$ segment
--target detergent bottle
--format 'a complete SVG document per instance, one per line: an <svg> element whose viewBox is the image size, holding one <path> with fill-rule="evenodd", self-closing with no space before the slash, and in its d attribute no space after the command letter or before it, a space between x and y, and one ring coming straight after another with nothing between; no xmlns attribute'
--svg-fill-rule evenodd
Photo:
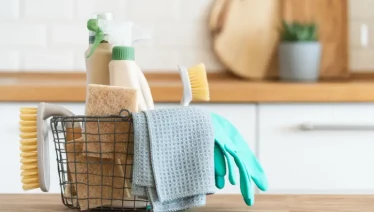
<svg viewBox="0 0 374 212"><path fill-rule="evenodd" d="M93 18L88 20L87 25L89 32L89 48L85 51L86 77L86 88L88 88L88 84L94 84L109 85L109 70L108 65L111 60L112 52L112 45L108 41L108 31L106 27L99 27L98 20L105 20L109 22L113 20L113 14L109 12L95 14Z"/></svg>
<svg viewBox="0 0 374 212"><path fill-rule="evenodd" d="M128 21L124 22L110 22L106 20L99 20L99 25L108 26L109 36L109 42L113 45L111 61L109 63L109 77L110 85L115 86L121 86L130 88L134 88L138 90L138 111L150 110L154 108L154 103L148 83L143 73L135 61L135 51L133 44L138 41L145 39L150 39L149 35L143 32L140 36L133 36L135 30L134 29L135 25L131 22Z"/></svg>

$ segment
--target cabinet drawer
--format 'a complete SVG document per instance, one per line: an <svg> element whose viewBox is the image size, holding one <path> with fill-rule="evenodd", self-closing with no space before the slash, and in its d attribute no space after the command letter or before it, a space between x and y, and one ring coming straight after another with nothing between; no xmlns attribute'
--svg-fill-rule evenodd
<svg viewBox="0 0 374 212"><path fill-rule="evenodd" d="M369 193L374 193L374 170L371 166L374 162L374 104L260 104L259 109L259 157L269 177L270 189L267 193L330 193L334 194ZM299 126L305 123L310 123L306 126L318 126L313 130L302 130Z"/></svg>

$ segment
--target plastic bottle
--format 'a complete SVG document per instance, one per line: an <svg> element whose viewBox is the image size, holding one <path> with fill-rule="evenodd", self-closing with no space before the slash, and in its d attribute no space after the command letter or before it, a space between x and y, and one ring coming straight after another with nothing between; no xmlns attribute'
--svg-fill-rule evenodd
<svg viewBox="0 0 374 212"><path fill-rule="evenodd" d="M86 23L89 30L89 48L85 51L86 77L86 88L88 88L88 84L96 84L109 85L109 70L108 65L111 59L112 55L112 45L108 41L108 33L105 28L98 27L99 20L113 21L113 14L108 12L104 13L100 13L96 15Z"/></svg>
<svg viewBox="0 0 374 212"><path fill-rule="evenodd" d="M109 33L109 42L113 44L114 46L112 50L112 59L109 64L110 85L116 86L120 86L138 89L138 103L139 101L138 111L141 111L153 109L154 107L153 99L151 93L148 83L143 73L135 61L135 51L133 47L133 43L140 40L149 38L148 35L138 37L135 39L133 39L133 30L134 24L131 22L108 22L104 20L98 25L107 25Z"/></svg>

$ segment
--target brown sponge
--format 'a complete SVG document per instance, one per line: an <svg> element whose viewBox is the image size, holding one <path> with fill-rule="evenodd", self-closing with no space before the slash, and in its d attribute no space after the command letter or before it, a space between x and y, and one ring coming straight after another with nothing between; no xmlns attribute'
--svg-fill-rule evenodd
<svg viewBox="0 0 374 212"><path fill-rule="evenodd" d="M71 141L75 139L81 138L82 134L82 130L80 126L79 127L74 125L72 128L66 128L66 141ZM73 184L71 184L72 180L71 171L70 173L69 167L67 167L68 177L68 181L69 183L66 188L67 188L65 194L72 196L76 195L76 190ZM80 124L74 123L78 125ZM66 150L66 145L65 148ZM70 193L67 193L68 192Z"/></svg>
<svg viewBox="0 0 374 212"><path fill-rule="evenodd" d="M73 182L76 186L77 190L77 196L81 211L82 210L86 210L105 205L111 205L112 200L122 200L129 197L129 193L123 177L123 171L121 166L116 165L115 160L86 157L82 154L83 142L84 142L83 138L80 138L66 143L67 158L69 170L71 174Z"/></svg>
<svg viewBox="0 0 374 212"><path fill-rule="evenodd" d="M120 159L124 164L132 163L132 156L128 156L133 154L133 134L132 125L128 122L119 122L121 119L107 118L105 119L100 119L100 123L95 119L91 122L87 120L85 128L84 138L86 138L87 144L82 148L86 156L93 157L111 159ZM111 86L91 84L88 87L88 94L85 111L86 116L97 116L118 115L122 109L126 109L131 112L137 112L137 90L134 89L116 86Z"/></svg>

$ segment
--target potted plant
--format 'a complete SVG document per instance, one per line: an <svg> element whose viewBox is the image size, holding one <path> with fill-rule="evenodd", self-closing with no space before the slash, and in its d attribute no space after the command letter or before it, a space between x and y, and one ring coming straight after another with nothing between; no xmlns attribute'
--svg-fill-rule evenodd
<svg viewBox="0 0 374 212"><path fill-rule="evenodd" d="M290 81L314 81L318 80L320 67L321 55L321 45L318 39L317 27L315 23L306 23L294 22L288 23L283 20L281 34L281 42L279 48L279 76L281 80Z"/></svg>

